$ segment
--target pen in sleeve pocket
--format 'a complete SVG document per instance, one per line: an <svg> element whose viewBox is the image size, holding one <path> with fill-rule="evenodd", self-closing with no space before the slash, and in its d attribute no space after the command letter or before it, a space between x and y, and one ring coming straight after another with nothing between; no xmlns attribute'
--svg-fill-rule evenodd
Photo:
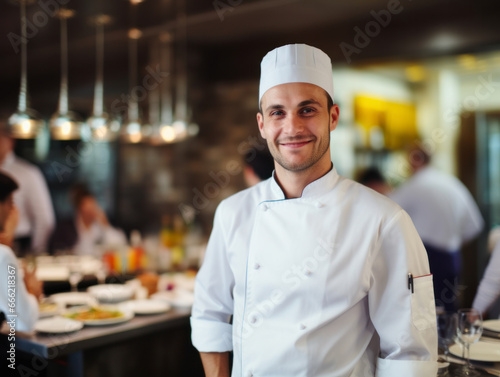
<svg viewBox="0 0 500 377"><path fill-rule="evenodd" d="M414 291L413 273L412 275L412 273L408 273L408 288L411 292L413 295Z"/></svg>

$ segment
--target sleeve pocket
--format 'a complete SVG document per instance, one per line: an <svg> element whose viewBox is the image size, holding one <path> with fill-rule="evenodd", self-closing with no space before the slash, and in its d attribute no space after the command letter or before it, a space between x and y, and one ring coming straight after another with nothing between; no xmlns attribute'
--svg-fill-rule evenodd
<svg viewBox="0 0 500 377"><path fill-rule="evenodd" d="M436 320L434 295L433 288L432 275L426 275L428 276L415 277L413 281L414 287L414 291L411 295L411 301L412 321L414 326L421 331L435 326Z"/></svg>

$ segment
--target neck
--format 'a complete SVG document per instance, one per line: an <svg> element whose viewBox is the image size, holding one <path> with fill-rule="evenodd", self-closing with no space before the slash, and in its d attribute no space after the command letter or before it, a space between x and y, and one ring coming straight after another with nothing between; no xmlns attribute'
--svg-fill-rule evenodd
<svg viewBox="0 0 500 377"><path fill-rule="evenodd" d="M332 166L331 161L328 160L328 164L324 163L316 165L303 171L297 172L287 170L277 164L275 167L275 178L283 191L286 199L298 198L302 196L302 193L305 187L311 183L327 174L331 170Z"/></svg>

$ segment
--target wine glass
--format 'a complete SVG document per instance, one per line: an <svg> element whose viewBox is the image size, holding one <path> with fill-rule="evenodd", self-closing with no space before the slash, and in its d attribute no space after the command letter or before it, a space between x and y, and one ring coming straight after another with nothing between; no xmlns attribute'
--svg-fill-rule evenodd
<svg viewBox="0 0 500 377"><path fill-rule="evenodd" d="M475 309L460 309L458 312L458 320L457 333L459 338L465 346L467 363L463 371L463 376L480 376L479 372L475 370L470 361L470 345L477 342L481 337L483 329L483 323L481 313Z"/></svg>
<svg viewBox="0 0 500 377"><path fill-rule="evenodd" d="M98 284L102 284L101 285L106 283L106 279L109 273L109 271L106 265L100 261L99 260L99 264L97 268L96 267L95 275L98 281Z"/></svg>
<svg viewBox="0 0 500 377"><path fill-rule="evenodd" d="M438 339L440 348L442 348L444 353L444 359L448 361L449 353L449 346L454 342L458 325L457 320L457 314L453 312L442 312L437 314L437 319Z"/></svg>
<svg viewBox="0 0 500 377"><path fill-rule="evenodd" d="M78 270L72 270L71 272L70 270L69 280L71 287L71 291L73 292L77 292L78 290L78 283L82 281L83 277L83 274Z"/></svg>

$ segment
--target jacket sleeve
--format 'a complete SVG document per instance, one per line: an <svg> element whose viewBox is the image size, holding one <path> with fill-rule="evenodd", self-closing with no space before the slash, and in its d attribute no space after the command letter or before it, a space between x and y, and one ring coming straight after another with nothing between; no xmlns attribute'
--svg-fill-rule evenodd
<svg viewBox="0 0 500 377"><path fill-rule="evenodd" d="M34 167L26 184L29 188L29 195L26 196L26 207L32 228L32 235L31 247L37 254L42 253L47 251L48 243L51 235L55 227L55 216L49 191L42 173Z"/></svg>
<svg viewBox="0 0 500 377"><path fill-rule="evenodd" d="M483 313L487 311L500 295L500 241L498 241L496 246L493 251L492 255L484 274L473 302L473 307L477 309Z"/></svg>
<svg viewBox="0 0 500 377"><path fill-rule="evenodd" d="M407 213L401 210L380 230L378 246L374 252L369 301L370 317L380 338L380 351L376 376L381 377L399 377L403 375L412 377L433 376L437 374L437 330L432 278L425 249ZM408 276L411 272L413 276L413 292L408 286Z"/></svg>
<svg viewBox="0 0 500 377"><path fill-rule="evenodd" d="M234 278L228 261L226 236L223 226L222 203L216 211L213 229L208 243L204 261L202 266L196 277L195 292L195 299L191 315L192 343L199 352L224 352L232 350L232 327L230 320L233 310L233 297L232 290L234 286Z"/></svg>
<svg viewBox="0 0 500 377"><path fill-rule="evenodd" d="M38 318L38 303L36 297L28 293L22 277L22 272L19 267L16 259L12 251L6 247L0 244L0 311L4 312L7 321L13 320L17 331L32 331Z"/></svg>
<svg viewBox="0 0 500 377"><path fill-rule="evenodd" d="M464 242L470 241L480 234L484 227L484 220L478 207L474 199L468 190L463 186L462 196L463 200L464 214L461 218L461 233L463 241Z"/></svg>

